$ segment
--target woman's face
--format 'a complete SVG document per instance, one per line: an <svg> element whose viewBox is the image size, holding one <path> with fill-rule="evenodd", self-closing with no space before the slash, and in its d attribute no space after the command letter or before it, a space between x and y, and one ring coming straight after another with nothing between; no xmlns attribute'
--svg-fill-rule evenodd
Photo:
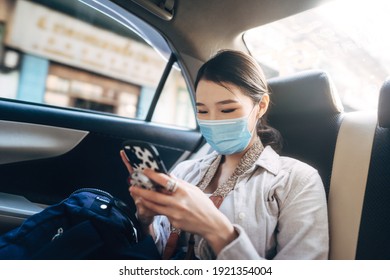
<svg viewBox="0 0 390 280"><path fill-rule="evenodd" d="M225 87L213 82L205 80L200 80L196 92L197 118L203 120L218 120L238 118L248 116L251 123L251 120L255 121L265 113L264 106L262 105L265 94L261 102L254 105L252 99L246 95L237 87L229 84ZM266 98L268 101L268 94Z"/></svg>

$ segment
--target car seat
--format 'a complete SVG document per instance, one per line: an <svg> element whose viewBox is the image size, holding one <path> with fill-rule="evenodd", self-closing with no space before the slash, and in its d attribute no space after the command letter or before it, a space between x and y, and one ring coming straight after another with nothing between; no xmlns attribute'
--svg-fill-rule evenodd
<svg viewBox="0 0 390 280"><path fill-rule="evenodd" d="M283 148L280 155L293 157L309 164L317 169L324 183L326 194L329 193L330 180L334 153L339 129L343 116L343 107L335 90L328 74L321 70L307 70L290 76L273 78L268 81L271 94L271 102L268 115L268 121L271 126L277 129L281 132L283 140Z"/></svg>
<svg viewBox="0 0 390 280"><path fill-rule="evenodd" d="M390 259L390 109L390 77L384 83L380 91L378 110L378 124L375 130L368 175L363 204L356 253L356 259L377 259L386 260Z"/></svg>

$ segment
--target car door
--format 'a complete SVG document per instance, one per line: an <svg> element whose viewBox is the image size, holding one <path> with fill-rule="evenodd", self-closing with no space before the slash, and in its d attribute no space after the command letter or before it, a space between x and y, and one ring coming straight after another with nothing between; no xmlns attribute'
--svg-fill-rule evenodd
<svg viewBox="0 0 390 280"><path fill-rule="evenodd" d="M151 52L155 50L141 41L140 37L112 21L112 26L108 22L108 18L77 1L69 1L68 6L62 1L33 1L15 0L11 9L15 10L3 27L8 32L3 40L2 51L0 113L0 231L8 230L42 207L61 201L76 189L87 187L103 189L132 204L128 191L127 179L128 173L119 155L122 143L129 139L146 141L155 145L168 170L182 160L187 158L201 145L202 139L196 127L190 92L191 88L186 86L174 53L165 51L165 61L160 72L147 65L156 61ZM32 37L39 35L44 44L33 40L29 43L19 37L30 36L17 26L24 24L22 29L29 29ZM77 62L71 55L77 47L79 52L85 52ZM93 50L98 54L83 62ZM17 64L12 64L9 57L17 57ZM63 100L67 100L66 106L62 106ZM37 88L41 88L41 93L37 93ZM108 63L112 66L103 69ZM132 66L139 68L133 71ZM129 80L126 75L133 76Z"/></svg>

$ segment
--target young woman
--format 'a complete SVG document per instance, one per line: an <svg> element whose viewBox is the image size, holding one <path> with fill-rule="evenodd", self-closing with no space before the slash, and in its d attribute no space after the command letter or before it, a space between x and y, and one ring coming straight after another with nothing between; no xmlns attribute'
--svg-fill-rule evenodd
<svg viewBox="0 0 390 280"><path fill-rule="evenodd" d="M201 133L215 151L200 159L185 161L178 165L170 176L145 170L144 174L154 181L173 190L170 194L149 191L135 186L130 187L130 193L136 204L138 217L145 227L149 228L158 248L163 252L173 235L171 232L182 232L178 247L186 249L190 233L195 236L195 255L200 259L328 259L328 225L326 199L323 184L317 171L308 165L292 158L278 156L277 151L280 146L280 138L277 131L267 126L264 116L267 111L270 101L267 84L262 71L252 57L241 52L226 50L219 53L204 64L200 69L195 83L197 112L197 118ZM131 173L132 168L124 161Z"/></svg>

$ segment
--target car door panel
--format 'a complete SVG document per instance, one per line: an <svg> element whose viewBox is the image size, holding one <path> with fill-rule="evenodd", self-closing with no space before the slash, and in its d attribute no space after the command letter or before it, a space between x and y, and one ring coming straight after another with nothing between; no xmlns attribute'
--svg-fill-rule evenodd
<svg viewBox="0 0 390 280"><path fill-rule="evenodd" d="M0 120L0 131L2 132L0 135L0 164L12 163L22 161L53 157L61 155L73 149L79 142L83 140L88 133L87 131L77 130L27 123Z"/></svg>
<svg viewBox="0 0 390 280"><path fill-rule="evenodd" d="M201 141L201 136L198 131L163 126L147 122L85 111L59 108L3 99L0 102L0 125L8 129L1 129L0 144L0 174L0 192L20 195L33 202L44 204L53 204L66 197L76 189L84 187L91 187L104 189L130 203L131 203L126 180L128 173L121 160L119 153L123 141L130 139L148 141L155 144L166 166L170 168L197 149ZM46 148L46 142L50 142L54 149ZM15 152L16 156L11 156Z"/></svg>

